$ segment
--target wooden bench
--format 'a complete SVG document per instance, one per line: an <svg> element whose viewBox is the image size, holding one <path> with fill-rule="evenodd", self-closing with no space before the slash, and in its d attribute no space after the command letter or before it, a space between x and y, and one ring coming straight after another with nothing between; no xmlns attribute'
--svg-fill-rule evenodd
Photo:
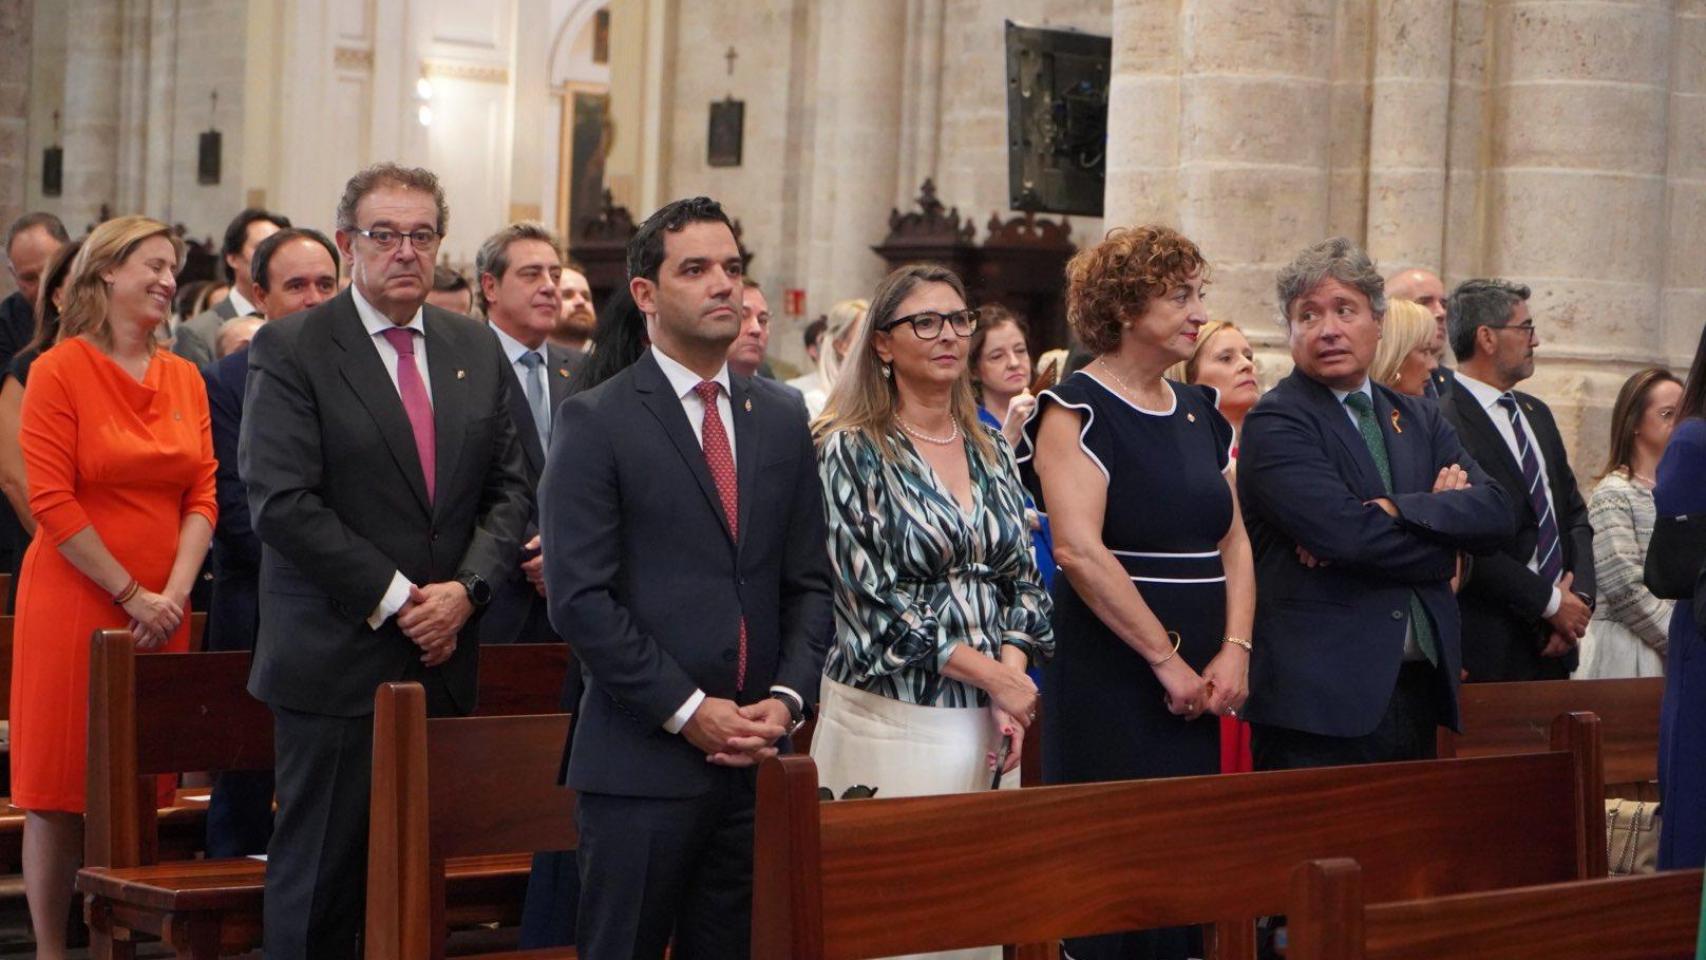
<svg viewBox="0 0 1706 960"><path fill-rule="evenodd" d="M1304 863L1294 870L1288 918L1288 960L1647 960L1694 957L1702 906L1702 874L1699 870L1534 886L1428 899L1366 904L1363 872L1354 860L1337 859Z"/></svg>
<svg viewBox="0 0 1706 960"><path fill-rule="evenodd" d="M493 857L575 845L576 837L572 792L556 784L556 772L570 721L569 714L428 719L423 688L411 682L380 686L376 694L368 862L365 951L370 960L443 960L447 932L445 896L447 863L455 858ZM573 958L573 949L534 955Z"/></svg>
<svg viewBox="0 0 1706 960"><path fill-rule="evenodd" d="M139 934L161 939L183 956L200 958L253 949L259 942L265 864L253 858L162 862L151 790L153 774L201 770L265 770L273 765L272 715L268 707L246 693L250 653L137 654L127 631L103 631L95 635L91 664L89 795L84 868L78 875L94 957L131 956ZM493 702L481 707L534 713L558 710L568 651L561 644L484 646L481 651L482 699L490 682ZM451 864L452 923L517 919L531 858L520 856Z"/></svg>
<svg viewBox="0 0 1706 960"><path fill-rule="evenodd" d="M1658 735L1664 678L1603 680L1565 680L1461 685L1460 703L1463 734L1441 728L1437 743L1440 757L1471 757L1547 750L1552 720L1560 714L1577 711L1594 713L1600 720L1605 783L1612 785L1642 783L1657 780Z"/></svg>
<svg viewBox="0 0 1706 960"><path fill-rule="evenodd" d="M1254 918L1285 910L1290 872L1302 860L1349 856L1364 864L1372 896L1385 900L1604 876L1606 868L1597 720L1588 714L1558 718L1552 751L1526 755L1038 788L935 797L818 802L816 767L808 757L774 758L761 767L758 784L752 940L754 960L848 960L997 944L1046 946L1063 937L1188 924L1215 923L1210 954L1223 960L1255 956Z"/></svg>

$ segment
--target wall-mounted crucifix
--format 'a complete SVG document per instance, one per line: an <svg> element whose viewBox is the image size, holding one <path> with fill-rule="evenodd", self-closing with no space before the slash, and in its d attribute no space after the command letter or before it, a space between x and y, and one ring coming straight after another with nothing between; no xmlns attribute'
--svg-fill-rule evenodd
<svg viewBox="0 0 1706 960"><path fill-rule="evenodd" d="M738 54L735 48L731 45L726 52L724 56L727 62L727 71L728 75L732 76Z"/></svg>

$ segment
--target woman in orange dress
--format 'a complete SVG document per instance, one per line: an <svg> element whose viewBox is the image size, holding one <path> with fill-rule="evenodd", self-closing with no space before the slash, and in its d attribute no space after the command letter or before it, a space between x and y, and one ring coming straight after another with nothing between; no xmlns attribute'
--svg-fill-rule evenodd
<svg viewBox="0 0 1706 960"><path fill-rule="evenodd" d="M82 245L67 282L58 343L35 360L24 396L20 437L37 534L23 561L15 625L11 737L12 803L26 811L23 857L26 890L41 959L64 956L63 934L81 850L90 642L94 630L130 628L140 649L188 649L188 595L208 547L216 513L209 413L203 380L191 363L157 348L154 332L170 311L181 247L162 222L127 216L98 226Z"/></svg>

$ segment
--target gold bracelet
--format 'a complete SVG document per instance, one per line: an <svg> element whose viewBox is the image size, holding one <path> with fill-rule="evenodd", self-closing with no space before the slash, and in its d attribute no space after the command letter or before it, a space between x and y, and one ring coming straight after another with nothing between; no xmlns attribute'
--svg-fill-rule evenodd
<svg viewBox="0 0 1706 960"><path fill-rule="evenodd" d="M1228 636L1223 638L1223 643L1229 643L1241 647L1247 652L1253 652L1253 647L1251 642L1245 639Z"/></svg>
<svg viewBox="0 0 1706 960"><path fill-rule="evenodd" d="M1173 641L1173 646L1171 652L1166 656L1150 664L1152 668L1158 668L1177 656L1182 642L1182 637L1176 632L1170 630L1165 632Z"/></svg>

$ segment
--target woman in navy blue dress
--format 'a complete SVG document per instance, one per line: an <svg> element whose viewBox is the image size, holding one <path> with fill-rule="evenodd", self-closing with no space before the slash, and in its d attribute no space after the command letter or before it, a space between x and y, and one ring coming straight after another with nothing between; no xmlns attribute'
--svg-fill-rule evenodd
<svg viewBox="0 0 1706 960"><path fill-rule="evenodd" d="M1658 869L1697 869L1706 864L1706 488L1706 333L1704 329L1676 415L1678 421L1655 474L1654 500L1657 519L1645 566L1645 583L1657 598L1678 600L1671 619L1665 665L1666 685L1661 716L1659 768L1662 817Z"/></svg>
<svg viewBox="0 0 1706 960"><path fill-rule="evenodd" d="M1194 243L1168 228L1114 229L1100 245L1077 254L1067 268L1069 321L1096 360L1039 397L1039 413L1027 426L1027 449L1021 452L1038 504L1050 514L1058 574L1054 582L1056 655L1042 675L1044 780L1061 784L1218 773L1219 725L1200 719L1205 713L1234 716L1244 700L1255 595L1251 550L1228 477L1233 430L1217 409L1214 389L1164 380L1166 369L1191 355L1206 315L1201 296L1208 267ZM1196 927L1070 939L1065 950L1077 960L1203 956Z"/></svg>

